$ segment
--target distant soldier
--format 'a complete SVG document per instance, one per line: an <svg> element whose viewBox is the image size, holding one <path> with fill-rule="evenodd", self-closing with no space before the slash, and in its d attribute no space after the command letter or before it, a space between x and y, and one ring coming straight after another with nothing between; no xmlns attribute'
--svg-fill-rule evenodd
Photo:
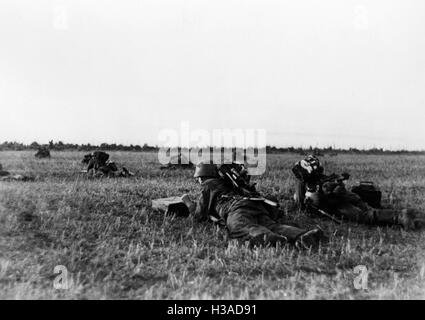
<svg viewBox="0 0 425 320"><path fill-rule="evenodd" d="M2 166L0 163L0 181L33 181L35 180L34 177L26 176L18 174L13 175L8 172L9 171L4 171Z"/></svg>
<svg viewBox="0 0 425 320"><path fill-rule="evenodd" d="M0 181L25 181L23 182L30 181L35 181L35 179L34 177L17 174L14 175L0 176Z"/></svg>
<svg viewBox="0 0 425 320"><path fill-rule="evenodd" d="M323 232L320 228L305 230L294 226L281 224L275 220L277 207L277 203L263 197L247 182L249 178L243 166L225 165L218 167L214 165L201 163L196 166L194 177L202 185L202 192L196 204L192 203L186 198L186 202L191 212L198 220L211 220L226 227L231 238L248 241L250 245L272 245L290 243L302 248L310 247L326 239Z"/></svg>
<svg viewBox="0 0 425 320"><path fill-rule="evenodd" d="M98 168L96 174L98 175L110 177L127 177L132 176L135 174L131 172L125 167L123 167L120 171L115 163L115 162L108 160L105 165Z"/></svg>
<svg viewBox="0 0 425 320"><path fill-rule="evenodd" d="M135 174L131 172L124 166L120 171L114 161L109 160L109 154L105 152L101 151L95 151L94 153L88 154L84 156L83 163L87 164L87 172L92 174L96 176L119 177L125 177L132 176Z"/></svg>
<svg viewBox="0 0 425 320"><path fill-rule="evenodd" d="M49 148L46 146L41 146L40 148L39 146L37 153L36 152L35 157L40 158L49 158L51 157Z"/></svg>
<svg viewBox="0 0 425 320"><path fill-rule="evenodd" d="M95 151L95 152L88 154L84 156L83 163L87 164L87 172L89 172L92 170L97 171L100 167L104 167L109 158L109 154L105 152L101 151Z"/></svg>
<svg viewBox="0 0 425 320"><path fill-rule="evenodd" d="M189 159L180 153L178 155L171 157L170 162L160 167L161 170L166 169L191 169L195 168L193 163L189 161Z"/></svg>
<svg viewBox="0 0 425 320"><path fill-rule="evenodd" d="M359 194L346 190L343 180L348 180L349 176L346 172L341 175L325 175L322 167L318 158L311 155L296 163L292 170L297 179L296 192L294 198L301 209L305 209L311 213L317 213L332 218L347 220L365 224L376 225L400 225L406 229L413 229L421 224L422 220L416 217L415 211L411 209L396 210L392 209L384 209L380 207L380 192L379 199L370 199L369 203L366 202L367 198L361 198ZM376 189L370 191L376 194Z"/></svg>

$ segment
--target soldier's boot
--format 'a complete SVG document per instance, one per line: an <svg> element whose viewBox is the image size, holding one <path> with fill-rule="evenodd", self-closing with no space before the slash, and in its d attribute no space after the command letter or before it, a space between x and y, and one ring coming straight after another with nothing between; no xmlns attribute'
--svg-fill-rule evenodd
<svg viewBox="0 0 425 320"><path fill-rule="evenodd" d="M295 242L295 246L300 249L308 249L325 243L329 240L324 231L318 226L315 228L307 231L303 233L298 236Z"/></svg>
<svg viewBox="0 0 425 320"><path fill-rule="evenodd" d="M265 226L274 233L284 237L291 243L295 243L299 236L305 233L307 231L306 230L292 225L284 224L279 223L273 220L266 216L260 218L260 223Z"/></svg>
<svg viewBox="0 0 425 320"><path fill-rule="evenodd" d="M125 167L122 168L123 176L129 177L127 176L134 176L134 173L130 171Z"/></svg>

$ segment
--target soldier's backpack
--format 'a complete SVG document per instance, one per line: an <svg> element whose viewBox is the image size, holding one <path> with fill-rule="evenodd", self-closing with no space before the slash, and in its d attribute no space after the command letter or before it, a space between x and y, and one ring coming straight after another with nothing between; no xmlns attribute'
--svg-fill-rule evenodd
<svg viewBox="0 0 425 320"><path fill-rule="evenodd" d="M244 164L236 163L238 162L234 162L230 164L223 164L218 167L218 173L221 178L228 182L238 191L242 193L255 193L256 191L255 184L250 184L250 176Z"/></svg>
<svg viewBox="0 0 425 320"><path fill-rule="evenodd" d="M373 182L369 181L361 181L359 185L352 187L351 191L356 194L359 195L361 199L372 207L375 208L381 208L381 205L382 193L379 189Z"/></svg>

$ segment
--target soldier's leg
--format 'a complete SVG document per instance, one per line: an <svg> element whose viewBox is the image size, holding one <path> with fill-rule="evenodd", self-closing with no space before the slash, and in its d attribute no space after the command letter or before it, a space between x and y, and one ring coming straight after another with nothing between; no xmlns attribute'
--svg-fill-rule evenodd
<svg viewBox="0 0 425 320"><path fill-rule="evenodd" d="M365 204L366 209L358 207L350 203L340 203L338 207L334 211L335 214L344 219L364 224L386 226L399 225L408 230L414 229L418 223L413 210L405 209L401 210L387 209L375 209Z"/></svg>
<svg viewBox="0 0 425 320"><path fill-rule="evenodd" d="M339 218L343 220L356 222L361 223L365 223L367 224L373 221L373 215L368 215L369 211L362 210L358 207L348 202L340 202L336 205L331 205L328 213L332 214Z"/></svg>
<svg viewBox="0 0 425 320"><path fill-rule="evenodd" d="M421 227L422 222L421 219L416 216L415 210L409 209L396 210L392 209L375 209L371 208L368 210L373 211L376 226L377 225L398 225L402 226L405 230L412 230L418 227Z"/></svg>
<svg viewBox="0 0 425 320"><path fill-rule="evenodd" d="M362 210L368 210L369 207L366 202L363 201L360 197L360 196L355 193L345 190L345 191L338 194L341 198L342 196L343 201L348 202Z"/></svg>
<svg viewBox="0 0 425 320"><path fill-rule="evenodd" d="M404 209L400 210L392 209L375 209L370 206L365 202L356 194L352 192L346 191L339 194L345 202L348 202L358 208L364 214L359 214L359 219L356 219L361 223L377 225L399 225L409 230L414 229L421 224L420 220L416 215L415 210L411 209Z"/></svg>
<svg viewBox="0 0 425 320"><path fill-rule="evenodd" d="M334 215L344 220L367 224L371 224L374 220L374 216L372 211L368 210L368 206L359 199L356 195L346 191L341 192L333 192L327 195L326 196L326 206L323 210L330 214Z"/></svg>
<svg viewBox="0 0 425 320"><path fill-rule="evenodd" d="M285 237L290 241L295 241L299 235L300 235L306 232L306 230L292 226L279 223L268 216L266 215L262 215L258 216L258 222L260 225L265 227L274 233L281 235Z"/></svg>
<svg viewBox="0 0 425 320"><path fill-rule="evenodd" d="M289 242L300 246L305 248L310 247L316 245L320 242L325 242L329 239L320 228L316 228L309 230L304 229L293 226L282 224L275 221L266 215L259 216L259 224L263 225L273 232L287 238Z"/></svg>
<svg viewBox="0 0 425 320"><path fill-rule="evenodd" d="M244 241L249 241L251 245L275 245L278 243L284 243L288 240L286 238L275 233L266 227L259 224L258 221L258 214L251 212L249 209L245 210L242 208L237 209L237 210L230 212L228 216L226 221L226 225L228 229L230 237Z"/></svg>

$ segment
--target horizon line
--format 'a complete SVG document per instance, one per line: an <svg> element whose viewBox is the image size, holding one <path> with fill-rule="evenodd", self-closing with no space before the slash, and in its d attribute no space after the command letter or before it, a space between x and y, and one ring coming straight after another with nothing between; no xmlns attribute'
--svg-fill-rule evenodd
<svg viewBox="0 0 425 320"><path fill-rule="evenodd" d="M264 147L260 147L250 146L246 147L236 146L192 146L188 147L176 146L165 146L151 145L147 142L140 144L111 142L93 143L89 142L85 143L65 142L61 140L56 141L52 140L54 145L61 142L66 145L89 146L95 148L101 148L102 143L109 146L113 145L120 146L127 148L132 147L130 146L136 147L138 146L142 148L145 146L147 147L159 149L164 148L170 149L171 148L190 149L217 148L234 149L232 148L241 149L262 149L266 148L285 149L309 150L313 151L316 150L321 151L328 150L351 151L349 150L367 151L378 150L384 152L425 152L425 149L415 149L403 148L391 149L380 146L366 147L357 147L353 146L347 147L338 147L334 145L322 146L320 147L311 145L307 147L305 146L282 146L268 144ZM6 144L16 144L28 147L35 143L41 146L49 145L49 143L40 143L36 141L29 143L14 141L4 141L0 142L0 146Z"/></svg>

